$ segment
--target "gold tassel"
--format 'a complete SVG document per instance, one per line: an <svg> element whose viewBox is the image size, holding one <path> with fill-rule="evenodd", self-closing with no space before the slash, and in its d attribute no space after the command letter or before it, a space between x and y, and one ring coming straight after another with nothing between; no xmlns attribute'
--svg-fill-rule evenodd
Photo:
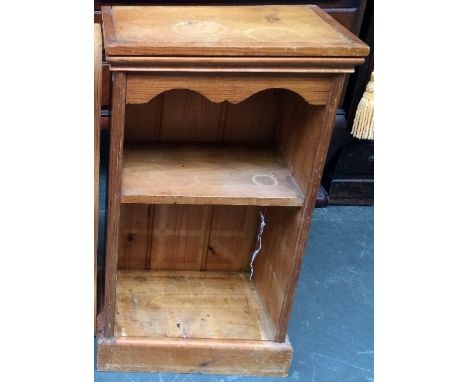
<svg viewBox="0 0 468 382"><path fill-rule="evenodd" d="M371 79L367 85L363 96L358 105L355 116L351 133L353 136L359 139L363 139L374 140L374 74L372 71Z"/></svg>

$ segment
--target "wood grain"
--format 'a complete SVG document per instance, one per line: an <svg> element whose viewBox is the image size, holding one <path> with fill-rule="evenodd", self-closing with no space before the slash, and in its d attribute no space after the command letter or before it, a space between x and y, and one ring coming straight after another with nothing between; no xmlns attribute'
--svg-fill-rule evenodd
<svg viewBox="0 0 468 382"><path fill-rule="evenodd" d="M172 371L284 375L289 367L291 351L286 332L321 174L345 75L367 55L368 47L338 23L315 6L159 7L102 7L106 52L110 68L115 74L113 91L104 321L104 333L98 344L98 369L109 370ZM253 282L248 280L249 262L258 230L260 210L267 216L262 249L255 261Z"/></svg>
<svg viewBox="0 0 468 382"><path fill-rule="evenodd" d="M287 101L287 98L294 97L290 94L283 94L284 98L281 103L282 107L278 124L276 143L284 159L306 196L304 208L294 209L268 208L266 214L267 228L264 233L262 254L256 261L254 279L258 292L265 304L276 330L275 340L279 342L283 341L286 335L287 324L294 298L294 294L304 253L305 243L310 227L311 218L319 185L335 115L344 79L342 75L336 77L333 92L327 108L307 107L300 103Z"/></svg>
<svg viewBox="0 0 468 382"><path fill-rule="evenodd" d="M250 267L249 265L251 254L254 249L260 221L259 213L260 209L256 207L248 206L213 206L212 217L206 255L206 261L203 270L212 271L229 271L250 272Z"/></svg>
<svg viewBox="0 0 468 382"><path fill-rule="evenodd" d="M364 60L362 57L194 57L172 56L174 57L154 56L135 57L129 56L107 56L107 60L111 66L111 70L141 71L160 72L180 72L201 73L206 72L229 73L243 72L249 73L353 73L355 65L363 64Z"/></svg>
<svg viewBox="0 0 468 382"><path fill-rule="evenodd" d="M186 338L217 339L272 340L273 336L268 317L247 274L243 273L221 272L152 271L118 271L115 333L115 337L123 337Z"/></svg>
<svg viewBox="0 0 468 382"><path fill-rule="evenodd" d="M362 56L368 53L366 45L356 38L335 27L318 12L318 7L301 5L272 6L233 6L156 6L148 7L140 6L128 7L114 6L109 12L106 7L102 7L107 54L130 56L186 55L199 56L208 55L239 56Z"/></svg>
<svg viewBox="0 0 468 382"><path fill-rule="evenodd" d="M122 204L121 215L119 257L118 269L142 270L146 269L159 270L185 270L196 271L200 270L219 271L249 271L250 255L254 247L259 224L259 208L252 206L214 206Z"/></svg>
<svg viewBox="0 0 468 382"><path fill-rule="evenodd" d="M299 206L303 204L303 195L281 158L271 149L237 146L161 144L126 145L124 152L124 162L122 178L122 195L121 199L122 203L186 204L214 204Z"/></svg>
<svg viewBox="0 0 468 382"><path fill-rule="evenodd" d="M118 260L118 269L149 269L151 264L152 228L154 217L154 211L153 206L145 204L121 204L120 221L120 230Z"/></svg>
<svg viewBox="0 0 468 382"><path fill-rule="evenodd" d="M150 269L165 270L201 270L204 263L204 259L207 249L207 239L209 232L209 227L211 212L211 206L182 205L155 205L154 210L153 226L151 234L153 238L150 250Z"/></svg>
<svg viewBox="0 0 468 382"><path fill-rule="evenodd" d="M266 90L256 94L241 103L233 104L226 102L219 104L213 103L198 93L188 90L178 89L164 92L147 103L141 104L127 104L126 109L126 127L125 140L130 143L162 141L177 142L216 142L239 143L272 144L274 140L277 115L279 110L278 103L281 92L290 92L286 90ZM298 100L303 102L300 96L296 96Z"/></svg>
<svg viewBox="0 0 468 382"><path fill-rule="evenodd" d="M104 323L104 335L108 337L113 336L115 309L115 299L116 279L118 260L119 235L120 213L121 186L122 164L122 158L124 135L125 109L126 79L126 73L116 73L113 85L113 104L111 124L109 161L107 227L105 277Z"/></svg>
<svg viewBox="0 0 468 382"><path fill-rule="evenodd" d="M95 24L94 27L94 321L96 326L97 302L97 259L98 237L99 215L99 178L100 156L100 122L102 82L101 83L102 73L101 69L102 53L102 41L101 28L99 24Z"/></svg>
<svg viewBox="0 0 468 382"><path fill-rule="evenodd" d="M178 89L168 91L163 94L162 111L160 121L158 137L160 141L175 142L209 142L214 140L218 140L221 134L220 123L223 111L223 106L219 104L214 104L198 94L187 90Z"/></svg>
<svg viewBox="0 0 468 382"><path fill-rule="evenodd" d="M97 369L101 371L141 371L216 374L234 374L255 375L286 376L288 372L292 355L292 349L288 340L282 343L270 341L232 340L193 339L167 338L162 339L143 337L119 337L117 338L99 338L98 344Z"/></svg>
<svg viewBox="0 0 468 382"><path fill-rule="evenodd" d="M104 107L109 107L111 103L111 97L112 77L111 79L112 73L111 75L109 64L106 63L102 63L102 86L101 105Z"/></svg>
<svg viewBox="0 0 468 382"><path fill-rule="evenodd" d="M325 75L291 75L286 76L264 74L260 75L248 74L202 74L198 73L186 74L168 73L163 75L156 73L129 73L126 103L131 104L136 104L149 102L153 98L166 91L174 89L188 89L200 93L211 101L217 103L228 101L232 103L238 103L259 92L269 89L288 89L298 94L311 104L318 105L325 105L328 99L332 83L330 77Z"/></svg>

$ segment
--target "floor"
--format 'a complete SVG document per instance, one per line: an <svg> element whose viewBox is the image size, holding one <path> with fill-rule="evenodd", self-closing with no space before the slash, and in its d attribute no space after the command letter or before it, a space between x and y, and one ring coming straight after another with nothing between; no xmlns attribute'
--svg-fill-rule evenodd
<svg viewBox="0 0 468 382"><path fill-rule="evenodd" d="M296 381L317 382L362 382L373 381L373 324L373 207L341 206L330 206L315 210L298 287L288 330L288 334L294 350L289 376L285 378L240 376L142 373L95 372L95 382L105 381L122 382L244 382ZM105 181L105 172L106 164L101 159L100 212L100 232L104 231ZM100 235L99 251L101 254L104 246L103 235ZM102 152L102 159L107 158L107 148L104 144ZM102 267L103 260L99 257L98 261Z"/></svg>

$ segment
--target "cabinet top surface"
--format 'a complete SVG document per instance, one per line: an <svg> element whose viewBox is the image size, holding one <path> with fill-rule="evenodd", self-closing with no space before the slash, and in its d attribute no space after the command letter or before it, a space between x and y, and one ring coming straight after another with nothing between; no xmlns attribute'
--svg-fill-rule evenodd
<svg viewBox="0 0 468 382"><path fill-rule="evenodd" d="M123 6L103 7L103 26L106 52L108 56L253 56L326 57L365 57L369 51L367 46L318 7L306 5L266 5L264 6Z"/></svg>

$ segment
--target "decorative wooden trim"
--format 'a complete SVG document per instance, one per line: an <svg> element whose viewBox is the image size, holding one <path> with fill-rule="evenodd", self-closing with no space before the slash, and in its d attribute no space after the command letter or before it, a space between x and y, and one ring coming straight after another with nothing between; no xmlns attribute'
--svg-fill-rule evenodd
<svg viewBox="0 0 468 382"><path fill-rule="evenodd" d="M121 70L132 71L171 72L203 72L252 73L350 73L354 72L354 67L363 63L365 59L360 57L348 58L324 57L309 58L299 57L281 57L277 58L265 57L149 57L116 56L108 56L107 60L110 65L110 70L117 71Z"/></svg>
<svg viewBox="0 0 468 382"><path fill-rule="evenodd" d="M105 267L105 285L104 318L105 322L104 333L106 337L113 337L114 333L114 325L116 282L117 273L118 255L120 212L122 161L125 117L126 73L118 72L115 76L113 84L113 98L112 103L113 105L111 123L109 164L108 199L107 226L106 264Z"/></svg>
<svg viewBox="0 0 468 382"><path fill-rule="evenodd" d="M281 376L286 376L288 372L292 355L292 347L287 338L283 344L271 341L223 340L164 338L159 339L140 337L121 337L111 339L99 338L98 345L97 369L101 371L139 371L226 374L235 374Z"/></svg>
<svg viewBox="0 0 468 382"><path fill-rule="evenodd" d="M226 101L233 103L239 103L257 93L268 89L283 88L295 92L311 105L326 105L332 85L332 77L322 75L320 77L311 75L307 76L291 75L287 77L271 75L236 75L211 75L193 74L189 75L179 74L170 74L162 75L142 73L134 74L128 74L126 103L131 104L137 104L146 103L163 92L174 89L188 89L199 93L212 102L219 103Z"/></svg>

